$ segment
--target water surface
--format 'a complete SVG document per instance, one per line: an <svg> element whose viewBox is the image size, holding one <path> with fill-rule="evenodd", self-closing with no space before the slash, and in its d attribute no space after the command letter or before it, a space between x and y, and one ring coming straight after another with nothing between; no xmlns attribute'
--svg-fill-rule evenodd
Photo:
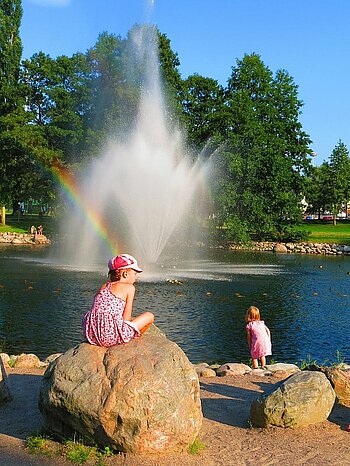
<svg viewBox="0 0 350 466"><path fill-rule="evenodd" d="M312 357L320 362L336 360L338 351L348 362L350 358L349 326L350 328L350 258L341 256L334 257L221 251L208 250L197 250L196 259L188 260L186 253L175 259L164 257L156 267L147 267L138 280L134 314L147 310L155 313L157 325L183 349L192 362L228 362L249 360L244 320L246 310L251 304L259 307L263 318L272 332L273 358L278 361L295 362ZM91 270L79 271L48 260L48 248L13 246L6 245L0 248L0 341L3 350L9 353L32 352L43 358L52 353L64 351L81 341L81 317L90 306L95 292L106 279L105 263L97 264Z"/></svg>

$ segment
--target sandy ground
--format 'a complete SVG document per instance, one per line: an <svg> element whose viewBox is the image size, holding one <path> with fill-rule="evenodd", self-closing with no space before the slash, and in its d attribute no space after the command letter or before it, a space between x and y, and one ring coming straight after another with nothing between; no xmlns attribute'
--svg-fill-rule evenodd
<svg viewBox="0 0 350 466"><path fill-rule="evenodd" d="M268 387L281 379L277 376L263 377L254 375L242 376L201 379L201 395L204 418L200 438L206 445L205 451L196 455L182 454L149 456L120 455L103 461L106 466L218 466L222 465L229 466L252 465L256 466L285 465L296 465L341 466L350 465L350 433L345 430L350 421L350 409L336 405L328 420L319 424L297 429L272 428L268 429L251 429L248 422L251 401ZM13 400L0 407L0 466L41 466L46 465L55 466L72 464L62 458L48 458L31 455L26 451L24 440L29 436L39 432L41 427L41 419L37 404L38 393L42 370L21 370L9 369L8 374Z"/></svg>

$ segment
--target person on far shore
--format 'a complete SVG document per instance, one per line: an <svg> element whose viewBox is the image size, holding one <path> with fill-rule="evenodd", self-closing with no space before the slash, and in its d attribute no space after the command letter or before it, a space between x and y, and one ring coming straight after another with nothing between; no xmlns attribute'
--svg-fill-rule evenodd
<svg viewBox="0 0 350 466"><path fill-rule="evenodd" d="M108 273L110 281L103 285L95 296L91 309L85 313L82 324L83 328L83 335L90 344L96 345L104 347L108 347L128 342L134 338L141 336L150 326L154 320L154 315L150 312L146 312L132 319L132 309L135 292L135 288L134 284L138 273L142 272L135 258L128 254L119 254L108 261L109 272Z"/></svg>
<svg viewBox="0 0 350 466"><path fill-rule="evenodd" d="M257 369L259 366L258 361L259 359L263 368L266 364L266 356L267 356L272 354L271 347L271 338L270 331L265 324L263 320L260 320L260 312L258 308L254 306L250 306L247 311L246 315L246 319L247 325L246 325L248 344L252 360L253 369Z"/></svg>

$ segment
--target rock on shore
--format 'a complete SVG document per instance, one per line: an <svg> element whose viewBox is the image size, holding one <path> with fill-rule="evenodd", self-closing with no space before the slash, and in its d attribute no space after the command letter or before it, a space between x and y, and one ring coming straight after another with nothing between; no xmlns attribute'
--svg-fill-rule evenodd
<svg viewBox="0 0 350 466"><path fill-rule="evenodd" d="M256 242L248 246L240 245L232 243L229 245L229 249L234 250L269 251L279 253L296 253L301 254L334 255L343 255L350 256L350 246L341 244L323 243L302 242L300 243L289 242L285 243L273 242Z"/></svg>
<svg viewBox="0 0 350 466"><path fill-rule="evenodd" d="M0 243L16 245L16 244L20 245L24 245L29 244L27 245L44 244L50 244L51 242L45 235L33 234L18 233L10 232L6 232L4 233L0 233Z"/></svg>
<svg viewBox="0 0 350 466"><path fill-rule="evenodd" d="M283 382L276 390L271 393L260 396L251 406L251 422L254 427L267 427L271 426L290 427L298 427L321 422L327 419L333 407L336 397L335 393L327 377L322 372L304 371L300 371L291 376Z"/></svg>
<svg viewBox="0 0 350 466"><path fill-rule="evenodd" d="M44 376L40 394L39 407L43 415L45 429L60 438L65 438L76 431L87 440L120 451L138 453L152 453L184 450L194 441L198 434L202 423L202 416L198 378L193 366L179 347L164 336L147 334L124 345L105 348L83 343L63 354L50 365Z"/></svg>

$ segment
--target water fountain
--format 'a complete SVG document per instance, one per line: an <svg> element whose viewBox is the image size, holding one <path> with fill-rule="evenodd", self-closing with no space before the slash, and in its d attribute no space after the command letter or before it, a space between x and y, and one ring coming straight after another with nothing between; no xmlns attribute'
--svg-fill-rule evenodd
<svg viewBox="0 0 350 466"><path fill-rule="evenodd" d="M141 262L152 263L156 262L174 231L180 224L193 199L195 193L202 180L205 168L199 164L191 165L187 159L181 131L172 121L163 94L159 66L157 34L156 29L150 25L134 29L132 54L138 68L142 67L144 74L137 119L129 136L123 140L112 138L103 154L93 161L81 177L78 186L80 201L70 212L68 220L64 222L63 228L72 238L65 245L64 261L81 266L89 265L95 261L116 252L128 251L140 257ZM86 211L98 213L95 217L95 229ZM98 234L103 226L105 235Z"/></svg>

